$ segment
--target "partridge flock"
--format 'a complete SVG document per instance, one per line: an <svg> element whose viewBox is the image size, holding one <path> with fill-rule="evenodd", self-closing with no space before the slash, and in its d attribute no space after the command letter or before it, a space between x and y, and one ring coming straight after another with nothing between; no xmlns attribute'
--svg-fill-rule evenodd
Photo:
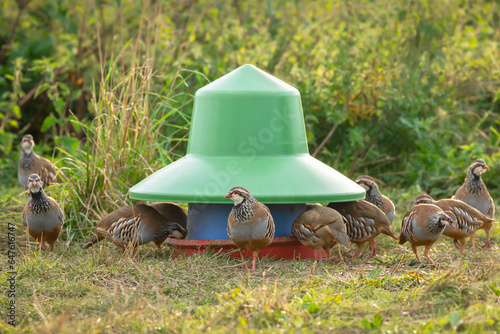
<svg viewBox="0 0 500 334"><path fill-rule="evenodd" d="M359 257L365 243L369 245L372 257L377 255L375 238L382 233L403 244L409 241L416 258L420 262L417 246L425 246L424 254L430 264L434 263L429 254L434 243L443 235L452 239L461 254L464 250L467 238L471 238L472 248L476 248L474 234L479 230L486 231L486 243L481 248L491 247L490 232L494 222L495 205L480 175L489 168L483 160L477 159L469 166L465 180L451 198L436 200L426 194L418 194L412 206L403 217L399 239L391 225L395 217L395 206L389 198L381 193L378 185L372 177L363 174L354 181L366 190L365 200L338 203L332 202L325 206L318 203L307 204L304 211L293 222L291 232L304 246L320 251L325 250L328 260L332 259L331 249L338 243L349 250L351 241L359 246L353 257ZM87 249L105 238L123 251L128 247L132 249L152 241L159 249L167 238L185 239L187 235L187 216L183 208L176 204L168 203L139 204L122 207L104 216L96 225L95 232L81 248ZM29 192L30 197L22 213L22 221L28 234L38 242L38 250L45 249L45 243L49 244L49 253L53 252L55 242L61 233L64 220L63 212L56 201L45 193L44 187L63 180L52 163L34 152L34 141L32 135L25 135L21 142L22 152L18 167L18 179L22 188ZM254 197L244 187L233 187L225 197L235 202L227 218L227 234L239 251L243 267L254 271L259 253L273 242L275 233L275 224L269 208ZM245 259L245 251L252 252L252 267L248 266Z"/></svg>

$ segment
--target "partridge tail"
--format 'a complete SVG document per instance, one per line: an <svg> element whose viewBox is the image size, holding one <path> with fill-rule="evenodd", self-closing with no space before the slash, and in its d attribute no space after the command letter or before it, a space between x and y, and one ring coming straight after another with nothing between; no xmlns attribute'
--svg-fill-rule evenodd
<svg viewBox="0 0 500 334"><path fill-rule="evenodd" d="M332 229L327 226L324 227L327 229L327 230L337 241L348 249L350 249L350 241L348 236L345 232L334 229Z"/></svg>
<svg viewBox="0 0 500 334"><path fill-rule="evenodd" d="M486 217L487 218L483 220L483 223L496 223L496 220L494 218Z"/></svg>
<svg viewBox="0 0 500 334"><path fill-rule="evenodd" d="M387 235L391 237L397 241L398 241L398 239L396 235L390 226L382 226L382 230L381 231L382 233Z"/></svg>

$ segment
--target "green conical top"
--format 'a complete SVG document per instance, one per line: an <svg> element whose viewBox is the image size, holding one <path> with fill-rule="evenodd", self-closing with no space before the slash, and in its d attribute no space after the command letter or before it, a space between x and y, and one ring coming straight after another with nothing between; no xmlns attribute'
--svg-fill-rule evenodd
<svg viewBox="0 0 500 334"><path fill-rule="evenodd" d="M293 203L347 201L364 198L364 189L349 179L309 155L308 150L300 94L295 88L251 65L244 65L198 90L195 99L187 153L185 157L165 167L130 189L131 197L135 199L197 203L230 203L224 197L232 186L240 186L246 188L263 203Z"/></svg>
<svg viewBox="0 0 500 334"><path fill-rule="evenodd" d="M294 95L301 96L298 90L292 86L280 80L250 64L246 64L209 84L203 87L196 92L196 97L200 97L206 94L212 96L213 94L220 93L224 94L231 93L258 94L260 97L262 94L277 95Z"/></svg>

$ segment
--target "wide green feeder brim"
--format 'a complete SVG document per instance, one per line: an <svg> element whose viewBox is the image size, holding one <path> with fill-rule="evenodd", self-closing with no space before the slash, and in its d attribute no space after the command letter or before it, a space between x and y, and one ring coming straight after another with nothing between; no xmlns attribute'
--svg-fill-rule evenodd
<svg viewBox="0 0 500 334"><path fill-rule="evenodd" d="M209 157L190 154L158 171L130 189L131 197L139 200L202 203L233 203L228 199L223 198L233 186L239 186L244 187L261 202L272 204L321 202L339 202L363 199L365 195L364 189L343 175L308 154L303 154L268 157L252 157L248 161L227 157Z"/></svg>

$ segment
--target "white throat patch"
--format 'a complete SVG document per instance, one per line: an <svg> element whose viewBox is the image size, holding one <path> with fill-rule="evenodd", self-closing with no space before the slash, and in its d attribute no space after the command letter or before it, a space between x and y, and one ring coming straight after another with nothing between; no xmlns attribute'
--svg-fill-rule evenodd
<svg viewBox="0 0 500 334"><path fill-rule="evenodd" d="M27 142L22 142L21 145L22 148L25 153L28 154L32 152L34 145L32 145Z"/></svg>
<svg viewBox="0 0 500 334"><path fill-rule="evenodd" d="M235 205L237 205L241 203L244 199L245 198L237 194L233 194L231 197L231 198L235 203Z"/></svg>

